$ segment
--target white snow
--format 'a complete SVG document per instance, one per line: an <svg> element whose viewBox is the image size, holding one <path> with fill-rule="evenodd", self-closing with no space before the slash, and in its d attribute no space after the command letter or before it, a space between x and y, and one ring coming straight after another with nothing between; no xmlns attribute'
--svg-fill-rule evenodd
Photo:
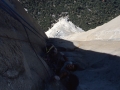
<svg viewBox="0 0 120 90"><path fill-rule="evenodd" d="M83 32L85 31L80 28L76 26L70 21L68 21L68 17L61 17L58 21L58 22L54 24L52 28L51 28L46 32L45 32L48 37L52 37L59 38L70 35L71 34L79 32Z"/></svg>

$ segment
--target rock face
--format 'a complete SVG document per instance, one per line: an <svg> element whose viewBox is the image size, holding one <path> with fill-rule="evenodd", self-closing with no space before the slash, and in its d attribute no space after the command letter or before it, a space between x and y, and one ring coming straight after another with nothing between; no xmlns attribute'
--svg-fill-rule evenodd
<svg viewBox="0 0 120 90"><path fill-rule="evenodd" d="M78 33L78 32L62 38L55 38L51 39L51 43L52 42L58 47L61 52L65 53L69 60L74 60L79 63L79 65L85 70L73 72L78 76L80 82L77 90L118 90L120 89L120 66L120 25L119 26L120 20L120 16L119 16L107 23L94 29L84 32Z"/></svg>
<svg viewBox="0 0 120 90"><path fill-rule="evenodd" d="M34 20L27 14L17 0L1 0L0 3L0 90L45 90L45 84L44 84L51 74L49 68L42 58L43 54L44 56L43 49L46 44L46 40L47 38L44 32L42 32L40 28ZM120 17L118 15L118 17L108 23L105 24L96 28L97 29L90 30L86 32L82 32L75 34L70 34L74 31L69 31L69 30L63 35L67 37L65 37L61 39L60 38L62 34L55 36L56 38L50 40L57 48L58 46L58 50L64 52L66 56L67 56L69 60L74 60L79 63L79 66L85 70L73 72L79 78L80 84L79 82L78 90L120 90L120 50L119 45L120 47L120 40L119 42L120 37L119 33L120 29L119 22ZM54 81L53 83L49 83L50 87L56 87L53 90L57 88L59 90L59 87L55 86L55 85ZM56 35L56 33L54 34L52 35ZM65 25L62 26L66 27Z"/></svg>
<svg viewBox="0 0 120 90"><path fill-rule="evenodd" d="M44 54L42 50L45 47L47 38L44 32L43 33L39 26L24 10L17 0L1 0L0 3L0 90L44 90L43 86L44 88L43 82L45 82L48 77L49 77L50 73L49 69L47 65L44 61L41 56L42 55ZM6 9L7 11L7 12L5 11ZM35 31L36 29L36 33Z"/></svg>

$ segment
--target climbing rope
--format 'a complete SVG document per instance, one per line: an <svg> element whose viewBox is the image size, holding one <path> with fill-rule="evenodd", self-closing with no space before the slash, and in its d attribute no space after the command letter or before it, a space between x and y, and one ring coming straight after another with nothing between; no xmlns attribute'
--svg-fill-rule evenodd
<svg viewBox="0 0 120 90"><path fill-rule="evenodd" d="M53 44L51 47L47 49L47 48L46 46L46 50L47 55L52 49L53 48L54 48Z"/></svg>

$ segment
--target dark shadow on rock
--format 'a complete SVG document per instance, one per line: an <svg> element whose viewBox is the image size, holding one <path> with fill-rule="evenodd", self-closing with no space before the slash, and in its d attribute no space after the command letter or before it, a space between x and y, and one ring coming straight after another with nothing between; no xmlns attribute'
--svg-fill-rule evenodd
<svg viewBox="0 0 120 90"><path fill-rule="evenodd" d="M68 58L68 59L73 60L74 60L80 63L80 67L81 65L84 69L85 67L85 70L96 70L101 69L101 70L105 68L106 66L107 68L107 69L102 71L105 73L100 74L100 78L101 77L109 81L110 79L110 78L114 77L115 78L111 80L114 80L111 82L114 82L117 80L117 81L118 83L119 81L120 80L119 75L120 77L120 65L119 67L120 63L120 57L115 55L112 55L104 53L97 52L89 50L84 50L79 48L75 46L74 45L72 42L65 40L57 38L49 38L48 42L46 43L51 43L55 45L59 51L64 53ZM79 77L78 74L77 76ZM116 77L113 76L115 75ZM119 78L119 79L118 81L117 79L118 79ZM111 73L110 71L111 69Z"/></svg>

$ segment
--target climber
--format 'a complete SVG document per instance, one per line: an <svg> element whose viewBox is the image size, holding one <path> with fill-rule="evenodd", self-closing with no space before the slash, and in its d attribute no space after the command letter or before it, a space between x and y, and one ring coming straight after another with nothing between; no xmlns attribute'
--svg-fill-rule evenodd
<svg viewBox="0 0 120 90"><path fill-rule="evenodd" d="M52 44L50 44L46 46L46 48L47 58L48 58L50 63L52 63L49 65L52 65L52 70L53 68L56 73L59 72L62 67L66 61L68 61L67 57L64 55L64 53L58 51L56 47Z"/></svg>
<svg viewBox="0 0 120 90"><path fill-rule="evenodd" d="M63 84L64 85L66 86L67 90L76 90L77 87L79 83L79 81L76 75L72 74L72 72L77 70L78 69L78 65L74 62L68 60L66 56L61 52L59 52L55 46L51 44L51 46L50 44L47 48L47 53L49 57L51 64L52 64L54 73L55 73L54 78L56 80L60 80Z"/></svg>
<svg viewBox="0 0 120 90"><path fill-rule="evenodd" d="M59 77L59 79L62 79L65 78L70 75L69 74L71 74L72 72L77 70L77 65L76 64L73 64L73 62L70 61L68 61L64 63L63 67L58 72L56 72L56 75L55 75L57 78L56 79L58 79L58 77ZM59 76L57 77L57 76Z"/></svg>
<svg viewBox="0 0 120 90"><path fill-rule="evenodd" d="M76 65L72 64L72 62L68 61L67 60L64 64L59 67L60 66L55 67L55 72L54 70L55 74L56 77L56 75L59 76L60 78L64 78L74 71L78 70L77 69Z"/></svg>
<svg viewBox="0 0 120 90"><path fill-rule="evenodd" d="M68 59L64 54L64 53L58 51L56 47L52 44L51 44L47 46L47 50L49 50L47 52L49 60L51 64L49 65L51 65L53 70L54 70L55 74L59 75L59 73L63 70L67 70L68 72L73 71L79 70L83 70L85 69L81 67L78 62L68 60Z"/></svg>
<svg viewBox="0 0 120 90"><path fill-rule="evenodd" d="M54 73L56 74L55 77L56 80L60 80L68 78L70 74L71 75L74 71L83 70L85 69L82 68L78 66L80 65L76 62L68 61L66 61L61 69L60 69L56 72ZM71 88L70 90L72 90ZM75 90L74 88L73 90Z"/></svg>

